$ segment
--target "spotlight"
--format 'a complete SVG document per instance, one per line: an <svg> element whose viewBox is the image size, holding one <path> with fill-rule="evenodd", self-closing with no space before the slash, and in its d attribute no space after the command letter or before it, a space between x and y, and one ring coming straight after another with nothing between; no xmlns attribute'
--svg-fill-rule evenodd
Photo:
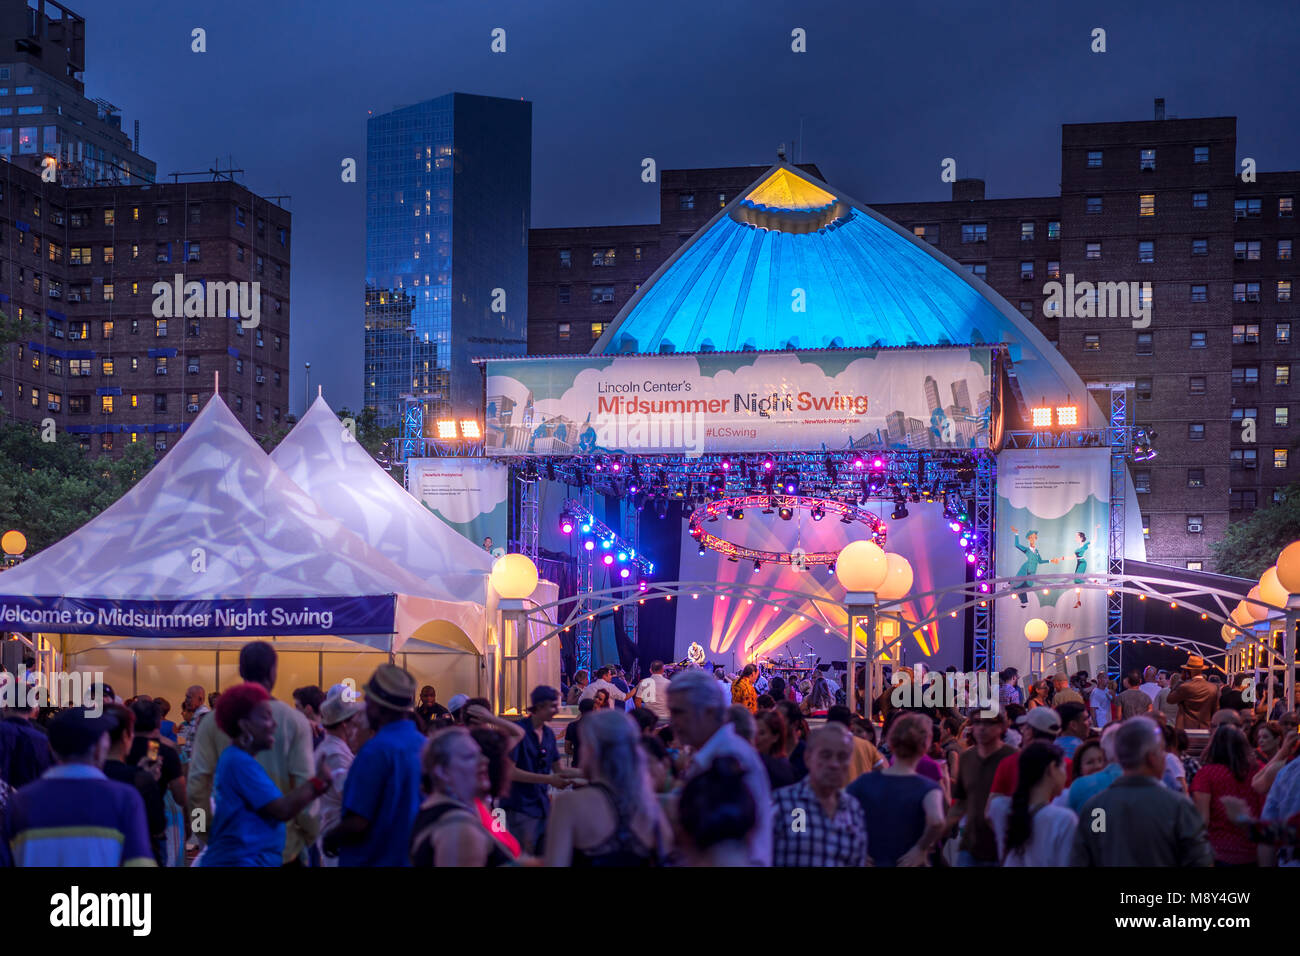
<svg viewBox="0 0 1300 956"><path fill-rule="evenodd" d="M624 563L628 560L628 556L626 552L619 552L617 555L617 559L620 563Z"/></svg>
<svg viewBox="0 0 1300 956"><path fill-rule="evenodd" d="M855 470L863 470L866 466L866 460L859 454L855 454L852 460L852 465Z"/></svg>
<svg viewBox="0 0 1300 956"><path fill-rule="evenodd" d="M727 517L730 519L734 519L736 516L736 509L732 506L728 506L726 510Z"/></svg>
<svg viewBox="0 0 1300 956"><path fill-rule="evenodd" d="M851 512L845 512L841 517L841 523L848 524L852 524L854 520L854 514Z"/></svg>
<svg viewBox="0 0 1300 956"><path fill-rule="evenodd" d="M835 573L835 565L836 567L834 560L828 564L828 573L832 575Z"/></svg>
<svg viewBox="0 0 1300 956"><path fill-rule="evenodd" d="M723 457L721 460L720 466L723 471L729 471L731 467L731 461L729 457Z"/></svg>
<svg viewBox="0 0 1300 956"><path fill-rule="evenodd" d="M775 462L772 456L770 454L765 456L762 462L762 468L765 472L769 472L773 470L775 466Z"/></svg>
<svg viewBox="0 0 1300 956"><path fill-rule="evenodd" d="M666 519L668 512L668 502L666 498L661 498L656 501L655 506L658 519Z"/></svg>
<svg viewBox="0 0 1300 956"><path fill-rule="evenodd" d="M821 521L825 516L825 509L820 503L811 509L811 515L814 521Z"/></svg>
<svg viewBox="0 0 1300 956"><path fill-rule="evenodd" d="M762 514L773 514L776 506L776 501L775 497L769 497L766 505L762 510Z"/></svg>
<svg viewBox="0 0 1300 956"><path fill-rule="evenodd" d="M884 469L885 463L883 459L879 457L875 457L872 462L872 469L879 471Z"/></svg>
<svg viewBox="0 0 1300 956"><path fill-rule="evenodd" d="M906 504L906 500L900 497L895 499L894 504L894 509L891 515L892 520L900 520L907 517L909 513Z"/></svg>
<svg viewBox="0 0 1300 956"><path fill-rule="evenodd" d="M700 544L698 548L698 555L702 557L706 554L707 550L704 544Z"/></svg>
<svg viewBox="0 0 1300 956"><path fill-rule="evenodd" d="M755 560L753 570L756 573L761 570L762 562L759 560Z"/></svg>
<svg viewBox="0 0 1300 956"><path fill-rule="evenodd" d="M605 565L608 566L612 565L614 562L614 556L611 554L604 555L602 560Z"/></svg>
<svg viewBox="0 0 1300 956"><path fill-rule="evenodd" d="M793 516L793 509L786 505L782 505L778 510L778 514L781 519L787 521L791 520Z"/></svg>
<svg viewBox="0 0 1300 956"><path fill-rule="evenodd" d="M625 579L629 577L630 573L629 569L626 567L621 568L619 573L621 578Z"/></svg>
<svg viewBox="0 0 1300 956"><path fill-rule="evenodd" d="M646 581L642 580L638 582L638 591L646 591L648 586Z"/></svg>
<svg viewBox="0 0 1300 956"><path fill-rule="evenodd" d="M583 542L583 546L586 551L593 551L595 547L595 543L593 539L588 538Z"/></svg>
<svg viewBox="0 0 1300 956"><path fill-rule="evenodd" d="M973 564L976 562L976 556L974 552L966 552L966 559L968 563Z"/></svg>
<svg viewBox="0 0 1300 956"><path fill-rule="evenodd" d="M785 492L792 495L797 493L799 482L798 476L793 472L787 472L783 479L783 483Z"/></svg>
<svg viewBox="0 0 1300 956"><path fill-rule="evenodd" d="M743 508L737 507L735 510L734 517L739 520L744 518L744 513Z"/></svg>
<svg viewBox="0 0 1300 956"><path fill-rule="evenodd" d="M616 460L612 462L610 467L612 472L617 473L621 472L621 463Z"/></svg>
<svg viewBox="0 0 1300 956"><path fill-rule="evenodd" d="M613 543L612 539L606 539L601 542L602 549L608 550L612 548Z"/></svg>
<svg viewBox="0 0 1300 956"><path fill-rule="evenodd" d="M566 510L561 512L560 519L560 529L562 534L567 535L571 534L574 529L574 520L572 514Z"/></svg>

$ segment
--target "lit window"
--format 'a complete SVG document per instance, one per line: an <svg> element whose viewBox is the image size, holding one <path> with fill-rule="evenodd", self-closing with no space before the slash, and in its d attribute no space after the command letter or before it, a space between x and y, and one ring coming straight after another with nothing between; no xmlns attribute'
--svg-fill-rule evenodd
<svg viewBox="0 0 1300 956"><path fill-rule="evenodd" d="M1047 238L1050 240L1058 240L1060 237L1060 221L1049 221L1048 224Z"/></svg>
<svg viewBox="0 0 1300 956"><path fill-rule="evenodd" d="M1152 148L1140 150L1140 170L1147 171L1153 171L1156 167L1156 150Z"/></svg>
<svg viewBox="0 0 1300 956"><path fill-rule="evenodd" d="M1203 349L1208 347L1208 333L1203 330L1194 330L1190 332L1190 343L1189 347L1193 349Z"/></svg>
<svg viewBox="0 0 1300 956"><path fill-rule="evenodd" d="M1136 493L1143 494L1151 493L1151 475L1150 471L1133 471L1133 478Z"/></svg>
<svg viewBox="0 0 1300 956"><path fill-rule="evenodd" d="M1193 152L1193 164L1205 164L1209 162L1209 146L1195 146Z"/></svg>
<svg viewBox="0 0 1300 956"><path fill-rule="evenodd" d="M1289 427L1289 406L1277 406L1275 409L1275 419L1274 424L1278 427Z"/></svg>
<svg viewBox="0 0 1300 956"><path fill-rule="evenodd" d="M1102 248L1100 242L1088 242L1086 245L1086 258L1090 260L1100 260Z"/></svg>
<svg viewBox="0 0 1300 956"><path fill-rule="evenodd" d="M1142 263L1153 263L1155 259L1154 241L1139 241L1138 259Z"/></svg>
<svg viewBox="0 0 1300 956"><path fill-rule="evenodd" d="M695 193L681 193L679 196L679 210L693 210L695 207Z"/></svg>
<svg viewBox="0 0 1300 956"><path fill-rule="evenodd" d="M987 223L967 223L962 225L962 243L982 243L987 241Z"/></svg>
<svg viewBox="0 0 1300 956"><path fill-rule="evenodd" d="M1089 214L1101 214L1103 211L1103 197L1099 196L1088 196L1086 199L1085 211Z"/></svg>
<svg viewBox="0 0 1300 956"><path fill-rule="evenodd" d="M1291 338L1291 324L1288 322L1279 322L1276 326L1276 342L1280 344L1285 344L1290 342Z"/></svg>
<svg viewBox="0 0 1300 956"><path fill-rule="evenodd" d="M1032 221L1022 221L1020 236L1021 241L1030 241L1034 239L1035 235L1035 223Z"/></svg>
<svg viewBox="0 0 1300 956"><path fill-rule="evenodd" d="M1208 209L1208 193L1204 192L1194 192L1192 195L1192 209Z"/></svg>
<svg viewBox="0 0 1300 956"><path fill-rule="evenodd" d="M1294 218L1294 201L1293 197L1280 197L1278 201L1278 218Z"/></svg>
<svg viewBox="0 0 1300 956"><path fill-rule="evenodd" d="M1155 215L1155 198L1154 194L1141 194L1139 198L1139 215L1142 217L1151 217Z"/></svg>
<svg viewBox="0 0 1300 956"><path fill-rule="evenodd" d="M1186 561L1186 570L1202 571L1203 567L1203 563L1200 561Z"/></svg>
<svg viewBox="0 0 1300 956"><path fill-rule="evenodd" d="M1100 333L1090 333L1084 335L1084 342L1083 347L1084 351L1101 351Z"/></svg>
<svg viewBox="0 0 1300 956"><path fill-rule="evenodd" d="M571 325L567 322L558 323L558 337L560 341L568 341L570 337Z"/></svg>
<svg viewBox="0 0 1300 956"><path fill-rule="evenodd" d="M1287 279L1277 280L1276 287L1276 297L1278 302L1286 302L1291 301L1291 280Z"/></svg>
<svg viewBox="0 0 1300 956"><path fill-rule="evenodd" d="M1187 473L1187 486L1191 488L1199 488L1204 486L1205 476L1204 468L1190 468Z"/></svg>
<svg viewBox="0 0 1300 956"><path fill-rule="evenodd" d="M1060 262L1057 260L1049 260L1047 264L1047 278L1052 279L1060 279Z"/></svg>
<svg viewBox="0 0 1300 956"><path fill-rule="evenodd" d="M1087 153L1087 168L1101 168L1103 164L1103 150L1089 150Z"/></svg>
<svg viewBox="0 0 1300 956"><path fill-rule="evenodd" d="M1273 453L1274 469L1282 469L1287 467L1288 461L1288 449L1284 448L1274 448Z"/></svg>
<svg viewBox="0 0 1300 956"><path fill-rule="evenodd" d="M1277 259L1280 261L1288 261L1292 259L1292 240L1288 239L1279 239L1277 246Z"/></svg>
<svg viewBox="0 0 1300 956"><path fill-rule="evenodd" d="M1195 302L1207 302L1207 285L1192 285L1190 288L1190 301Z"/></svg>
<svg viewBox="0 0 1300 956"><path fill-rule="evenodd" d="M1258 198L1254 199L1240 199L1234 200L1234 221L1243 219L1260 218L1262 207L1262 201Z"/></svg>
<svg viewBox="0 0 1300 956"><path fill-rule="evenodd" d="M1192 422L1188 424L1188 440L1195 441L1200 441L1205 439L1205 423Z"/></svg>
<svg viewBox="0 0 1300 956"><path fill-rule="evenodd" d="M1136 335L1136 354L1141 355L1149 355L1153 354L1153 333L1139 333Z"/></svg>
<svg viewBox="0 0 1300 956"><path fill-rule="evenodd" d="M1034 263L1031 261L1022 261L1020 264L1020 273L1022 280L1028 281L1034 279Z"/></svg>
<svg viewBox="0 0 1300 956"><path fill-rule="evenodd" d="M1275 386L1288 386L1290 382L1290 364L1284 365L1280 364L1275 367Z"/></svg>
<svg viewBox="0 0 1300 956"><path fill-rule="evenodd" d="M1201 533L1203 529L1203 515L1187 515L1187 531L1190 533Z"/></svg>

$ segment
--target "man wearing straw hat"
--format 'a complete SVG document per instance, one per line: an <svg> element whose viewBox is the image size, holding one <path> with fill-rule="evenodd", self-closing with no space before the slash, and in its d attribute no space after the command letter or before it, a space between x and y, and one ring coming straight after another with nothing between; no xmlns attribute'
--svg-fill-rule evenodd
<svg viewBox="0 0 1300 956"><path fill-rule="evenodd" d="M1184 679L1167 697L1167 704L1178 706L1176 729L1208 729L1217 706L1218 696L1216 688L1204 676L1206 666L1202 657L1198 655L1189 655L1187 663L1183 665Z"/></svg>

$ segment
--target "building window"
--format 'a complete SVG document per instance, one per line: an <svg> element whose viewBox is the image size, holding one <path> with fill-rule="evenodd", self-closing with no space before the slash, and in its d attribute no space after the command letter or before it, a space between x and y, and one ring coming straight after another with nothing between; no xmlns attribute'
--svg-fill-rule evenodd
<svg viewBox="0 0 1300 956"><path fill-rule="evenodd" d="M1084 335L1083 346L1083 351L1096 352L1101 350L1100 334L1096 333L1089 333Z"/></svg>
<svg viewBox="0 0 1300 956"><path fill-rule="evenodd" d="M1136 337L1136 354L1141 355L1149 355L1153 354L1153 333L1139 332Z"/></svg>
<svg viewBox="0 0 1300 956"><path fill-rule="evenodd" d="M1188 441L1201 441L1205 439L1205 423L1193 422L1188 424Z"/></svg>
<svg viewBox="0 0 1300 956"><path fill-rule="evenodd" d="M1256 281L1254 282L1246 282L1234 283L1233 290L1233 302L1247 302L1258 303L1260 300L1260 283Z"/></svg>
<svg viewBox="0 0 1300 956"><path fill-rule="evenodd" d="M1288 239L1279 239L1277 245L1277 259L1280 261L1288 261L1292 259L1292 240Z"/></svg>
<svg viewBox="0 0 1300 956"><path fill-rule="evenodd" d="M1034 302L1031 300L1019 300L1019 310L1025 318L1032 319L1034 311Z"/></svg>
<svg viewBox="0 0 1300 956"><path fill-rule="evenodd" d="M1272 493L1272 500L1274 504L1281 504L1285 499L1285 491L1281 488L1275 488Z"/></svg>
<svg viewBox="0 0 1300 956"><path fill-rule="evenodd" d="M1149 470L1133 471L1133 479L1136 493L1141 494L1149 494L1151 490L1151 474Z"/></svg>
<svg viewBox="0 0 1300 956"><path fill-rule="evenodd" d="M592 250L592 267L613 267L616 263L616 250L613 248L605 248Z"/></svg>
<svg viewBox="0 0 1300 956"><path fill-rule="evenodd" d="M695 193L679 193L679 210L693 210L695 207Z"/></svg>
<svg viewBox="0 0 1300 956"><path fill-rule="evenodd" d="M1275 341L1280 344L1288 344L1291 340L1291 324L1288 322L1280 322L1276 324Z"/></svg>
<svg viewBox="0 0 1300 956"><path fill-rule="evenodd" d="M570 339L571 331L571 324L567 322L558 323L558 340L562 342L566 342Z"/></svg>
<svg viewBox="0 0 1300 956"><path fill-rule="evenodd" d="M1103 164L1103 150L1089 150L1087 153L1087 168L1101 168Z"/></svg>
<svg viewBox="0 0 1300 956"><path fill-rule="evenodd" d="M1238 199L1234 201L1234 221L1245 219L1261 218L1261 199Z"/></svg>
<svg viewBox="0 0 1300 956"><path fill-rule="evenodd" d="M987 223L966 223L962 225L962 244L977 243L982 243L987 241Z"/></svg>
<svg viewBox="0 0 1300 956"><path fill-rule="evenodd" d="M987 275L987 265L982 263L977 263L975 264L969 264L968 267L972 275L982 279L985 279Z"/></svg>
<svg viewBox="0 0 1300 956"><path fill-rule="evenodd" d="M1254 510L1257 506L1257 492L1253 489L1247 489L1237 490L1235 489L1230 491L1230 510Z"/></svg>
<svg viewBox="0 0 1300 956"><path fill-rule="evenodd" d="M236 358L235 366L235 370L238 375L243 373L244 364L242 358Z"/></svg>
<svg viewBox="0 0 1300 956"><path fill-rule="evenodd" d="M1021 241L1032 241L1035 237L1035 223L1032 221L1022 221L1020 228L1020 237Z"/></svg>
<svg viewBox="0 0 1300 956"><path fill-rule="evenodd" d="M1145 515L1141 516L1142 531L1144 540L1149 540L1150 534L1150 523L1149 516Z"/></svg>
<svg viewBox="0 0 1300 956"><path fill-rule="evenodd" d="M1060 262L1057 260L1049 260L1047 264L1047 278L1052 279L1060 279Z"/></svg>
<svg viewBox="0 0 1300 956"><path fill-rule="evenodd" d="M108 302L114 301L115 291L115 285L112 283L103 283L102 290L103 301Z"/></svg>
<svg viewBox="0 0 1300 956"><path fill-rule="evenodd" d="M1290 364L1280 364L1275 366L1275 386L1289 386L1290 382Z"/></svg>
<svg viewBox="0 0 1300 956"><path fill-rule="evenodd" d="M599 338L603 333L607 323L599 322L594 322L590 324L591 336L593 340Z"/></svg>
<svg viewBox="0 0 1300 956"><path fill-rule="evenodd" d="M167 337L167 319L155 319L155 338Z"/></svg>
<svg viewBox="0 0 1300 956"><path fill-rule="evenodd" d="M1152 148L1145 148L1140 150L1140 170L1145 171L1153 171L1156 167L1156 150Z"/></svg>
<svg viewBox="0 0 1300 956"><path fill-rule="evenodd" d="M1208 238L1193 238L1191 245L1191 256L1208 256Z"/></svg>
<svg viewBox="0 0 1300 956"><path fill-rule="evenodd" d="M559 264L561 268L570 268L572 263L571 256L571 250L567 249L561 249L559 252Z"/></svg>
<svg viewBox="0 0 1300 956"><path fill-rule="evenodd" d="M1154 194L1141 194L1139 197L1139 213L1140 217L1153 217L1155 214L1155 198Z"/></svg>
<svg viewBox="0 0 1300 956"><path fill-rule="evenodd" d="M1135 395L1138 400L1147 401L1152 400L1153 388L1153 380L1149 378L1139 378L1135 380Z"/></svg>
<svg viewBox="0 0 1300 956"><path fill-rule="evenodd" d="M1230 452L1230 470L1255 470L1257 467L1257 451L1254 449L1232 449Z"/></svg>
<svg viewBox="0 0 1300 956"><path fill-rule="evenodd" d="M1278 302L1287 302L1291 301L1291 280L1287 279L1277 280L1276 287L1276 297Z"/></svg>
<svg viewBox="0 0 1300 956"><path fill-rule="evenodd" d="M112 339L114 331L114 324L113 320L103 320L101 323L101 338L105 340Z"/></svg>
<svg viewBox="0 0 1300 956"><path fill-rule="evenodd" d="M1101 214L1103 211L1103 198L1100 196L1087 196L1085 210L1089 214Z"/></svg>
<svg viewBox="0 0 1300 956"><path fill-rule="evenodd" d="M1274 423L1276 427L1289 427L1289 406L1277 406L1275 409L1275 416Z"/></svg>
<svg viewBox="0 0 1300 956"><path fill-rule="evenodd" d="M1101 260L1102 247L1100 242L1088 242L1086 245L1086 259L1091 260Z"/></svg>
<svg viewBox="0 0 1300 956"><path fill-rule="evenodd" d="M557 296L559 304L567 304L570 302L571 290L571 286L567 285L560 285L558 288L558 294Z"/></svg>
<svg viewBox="0 0 1300 956"><path fill-rule="evenodd" d="M1209 146L1195 146L1193 150L1193 164L1205 164L1209 162Z"/></svg>
<svg viewBox="0 0 1300 956"><path fill-rule="evenodd" d="M1236 345L1247 344L1258 344L1259 340L1259 325L1255 324L1241 324L1232 326L1232 344Z"/></svg>
<svg viewBox="0 0 1300 956"><path fill-rule="evenodd" d="M111 358L103 358L101 361L101 373L103 377L112 377L114 374L114 360Z"/></svg>
<svg viewBox="0 0 1300 956"><path fill-rule="evenodd" d="M1205 470L1202 468L1190 468L1187 472L1187 486L1190 488L1199 488L1204 486L1205 480Z"/></svg>
<svg viewBox="0 0 1300 956"><path fill-rule="evenodd" d="M200 243L196 242L186 243L186 262L201 262Z"/></svg>
<svg viewBox="0 0 1300 956"><path fill-rule="evenodd" d="M1020 274L1023 281L1033 280L1034 276L1034 263L1031 261L1022 261L1020 264Z"/></svg>
<svg viewBox="0 0 1300 956"><path fill-rule="evenodd" d="M1240 241L1234 243L1234 259L1241 261L1249 260L1252 261L1258 261L1261 257L1261 242L1257 241Z"/></svg>
<svg viewBox="0 0 1300 956"><path fill-rule="evenodd" d="M1058 240L1060 237L1060 221L1048 221L1047 239L1052 240Z"/></svg>
<svg viewBox="0 0 1300 956"><path fill-rule="evenodd" d="M1140 263L1153 263L1155 259L1154 241L1139 241L1138 258Z"/></svg>
<svg viewBox="0 0 1300 956"><path fill-rule="evenodd" d="M634 261L638 261L638 262L642 260L642 247L637 245L634 249Z"/></svg>
<svg viewBox="0 0 1300 956"><path fill-rule="evenodd" d="M1207 287L1204 285L1192 285L1190 288L1190 302L1207 302Z"/></svg>
<svg viewBox="0 0 1300 956"><path fill-rule="evenodd" d="M611 285L593 285L591 288L591 302L614 302L614 287Z"/></svg>
<svg viewBox="0 0 1300 956"><path fill-rule="evenodd" d="M1192 209L1208 209L1208 193L1204 192L1194 192L1192 195Z"/></svg>
<svg viewBox="0 0 1300 956"><path fill-rule="evenodd" d="M264 261L262 256L256 256L256 272L259 276L264 273Z"/></svg>
<svg viewBox="0 0 1300 956"><path fill-rule="evenodd" d="M1287 467L1288 461L1288 449L1284 448L1275 448L1273 451L1273 461L1275 469L1283 469Z"/></svg>
<svg viewBox="0 0 1300 956"><path fill-rule="evenodd" d="M1187 531L1190 533L1201 533L1203 529L1203 515L1187 515Z"/></svg>
<svg viewBox="0 0 1300 956"><path fill-rule="evenodd" d="M1235 386L1240 386L1244 385L1251 386L1258 385L1259 379L1259 370L1258 366L1237 366L1232 368L1231 375L1231 383Z"/></svg>

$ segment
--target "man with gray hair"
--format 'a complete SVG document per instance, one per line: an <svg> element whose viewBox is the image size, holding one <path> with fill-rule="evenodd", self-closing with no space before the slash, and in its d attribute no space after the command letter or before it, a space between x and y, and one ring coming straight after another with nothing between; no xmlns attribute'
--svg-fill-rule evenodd
<svg viewBox="0 0 1300 956"><path fill-rule="evenodd" d="M1157 866L1168 867L1213 866L1213 855L1206 835L1205 822L1190 800L1160 784L1165 768L1163 733L1154 720L1140 716L1124 721L1114 735L1115 753L1123 774L1109 787L1083 805L1075 835L1072 866Z"/></svg>
<svg viewBox="0 0 1300 956"><path fill-rule="evenodd" d="M775 810L771 819L773 835L773 865L786 867L860 867L868 865L868 845L866 819L862 804L846 790L854 739L848 728L838 722L827 722L814 730L807 736L805 752L809 773L801 782L777 790L773 796Z"/></svg>
<svg viewBox="0 0 1300 956"><path fill-rule="evenodd" d="M718 689L718 681L701 669L678 672L670 681L668 697L670 725L675 739L695 751L685 775L688 780L709 768L714 761L722 757L735 757L743 771L745 784L755 804L755 825L746 838L753 865L770 866L772 861L771 794L767 772L756 750L737 734L734 725L726 721L726 704Z"/></svg>

